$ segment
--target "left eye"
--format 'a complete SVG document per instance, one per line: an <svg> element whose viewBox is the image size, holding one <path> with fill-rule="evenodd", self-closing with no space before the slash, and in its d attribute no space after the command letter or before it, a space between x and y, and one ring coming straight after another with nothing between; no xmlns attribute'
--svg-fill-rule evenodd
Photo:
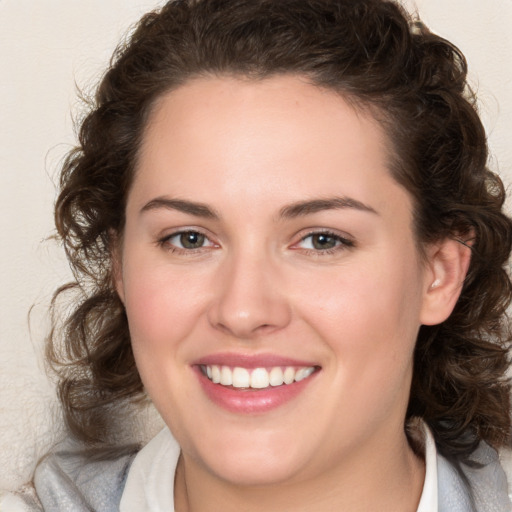
<svg viewBox="0 0 512 512"><path fill-rule="evenodd" d="M203 234L199 232L195 231L185 231L177 233L165 239L166 243L180 249L184 249L189 250L198 249L204 247L213 246L213 243Z"/></svg>
<svg viewBox="0 0 512 512"><path fill-rule="evenodd" d="M354 245L350 241L343 238L337 235L329 233L313 233L303 238L298 245L303 249L314 250L319 251L333 249L341 245L350 246Z"/></svg>

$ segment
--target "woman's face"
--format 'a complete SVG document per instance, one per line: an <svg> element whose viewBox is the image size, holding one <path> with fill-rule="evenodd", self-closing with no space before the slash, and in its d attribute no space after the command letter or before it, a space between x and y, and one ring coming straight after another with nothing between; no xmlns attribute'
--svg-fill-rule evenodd
<svg viewBox="0 0 512 512"><path fill-rule="evenodd" d="M133 185L128 198L120 268L116 284L127 311L134 352L141 378L155 405L181 445L185 464L236 484L262 484L302 480L361 461L384 457L404 442L403 426L411 382L413 350L432 276L419 257L412 230L411 198L390 176L385 135L374 119L354 110L340 96L311 85L298 78L283 76L256 82L231 78L198 79L162 97L149 118Z"/></svg>

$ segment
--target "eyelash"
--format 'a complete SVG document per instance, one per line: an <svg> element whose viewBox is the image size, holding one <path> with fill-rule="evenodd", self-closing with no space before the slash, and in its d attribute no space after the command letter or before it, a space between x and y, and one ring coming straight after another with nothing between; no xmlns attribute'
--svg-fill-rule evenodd
<svg viewBox="0 0 512 512"><path fill-rule="evenodd" d="M300 250L308 255L320 256L333 254L355 247L354 241L331 231L325 230L318 230L316 231L311 231L300 239L299 242L293 245L291 249ZM208 236L200 231L191 229L174 232L161 238L156 242L159 246L172 253L178 253L186 255L194 255L202 251L206 248L212 247L216 247L216 244L210 240ZM194 248L178 247L170 242L173 239L186 235L197 235L204 238L204 241L209 241L208 245L203 245ZM327 249L305 248L297 247L309 238L316 237L324 236L335 241L335 246Z"/></svg>

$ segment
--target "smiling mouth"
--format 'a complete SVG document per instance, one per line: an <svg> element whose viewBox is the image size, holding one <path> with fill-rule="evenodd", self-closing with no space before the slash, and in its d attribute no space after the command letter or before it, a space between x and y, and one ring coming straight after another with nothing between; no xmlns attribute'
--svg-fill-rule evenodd
<svg viewBox="0 0 512 512"><path fill-rule="evenodd" d="M241 367L233 367L217 365L200 365L201 373L213 383L223 386L241 390L248 389L266 389L273 387L286 386L307 379L320 368L315 366L303 367L295 367L289 366L285 367L257 368L249 369Z"/></svg>

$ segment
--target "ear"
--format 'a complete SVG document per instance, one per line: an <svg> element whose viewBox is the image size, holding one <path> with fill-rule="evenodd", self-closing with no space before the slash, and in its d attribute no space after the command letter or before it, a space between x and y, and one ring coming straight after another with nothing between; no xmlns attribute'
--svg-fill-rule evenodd
<svg viewBox="0 0 512 512"><path fill-rule="evenodd" d="M109 233L110 243L110 250L112 270L112 283L122 303L124 304L124 286L122 268L122 237L116 232L112 231Z"/></svg>
<svg viewBox="0 0 512 512"><path fill-rule="evenodd" d="M470 264L471 252L470 242L465 242L458 239L448 238L430 246L427 250L424 297L420 316L420 320L423 325L433 325L440 324L448 318L453 310L462 290L465 278Z"/></svg>

